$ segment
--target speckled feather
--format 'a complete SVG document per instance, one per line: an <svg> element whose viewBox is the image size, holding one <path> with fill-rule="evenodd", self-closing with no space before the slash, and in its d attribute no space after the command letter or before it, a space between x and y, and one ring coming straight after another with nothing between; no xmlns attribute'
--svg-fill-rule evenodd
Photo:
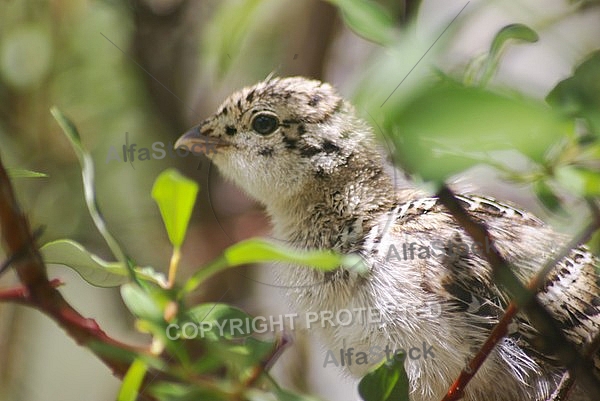
<svg viewBox="0 0 600 401"><path fill-rule="evenodd" d="M383 319L380 325L357 324L329 328L321 333L330 349L340 349L344 343L365 350L374 345L406 348L424 341L434 347L435 358L406 362L413 401L432 401L441 399L466 362L480 346L508 303L508 296L493 284L490 267L479 252L451 253L454 246L473 246L473 241L457 224L436 198L426 198L417 190L397 189L384 160L378 151L371 128L355 115L353 108L327 83L297 77L271 79L235 93L227 99L216 113L180 139L177 146L188 145L206 137L218 144L218 152L209 155L221 172L264 205L272 220L275 235L293 246L305 249L334 249L340 252L361 254L371 268L367 277L359 277L342 270L327 275L301 266L279 269L281 283L291 288L287 292L294 306L303 312L374 307L381 312ZM541 342L525 316L519 315L511 327L511 332L492 353L466 390L465 401L545 401L555 388L563 369L555 363L550 350L537 350L531 345ZM586 345L600 330L600 283L596 270L598 262L583 246L572 251L549 275L538 297L559 322L569 339L579 346ZM474 218L486 224L496 246L524 281L530 278L567 240L532 215L492 199L463 194L459 199ZM389 252L411 243L429 245L442 244L436 257L405 259ZM278 123L272 133L260 134L252 127L258 115L273 116ZM440 316L426 316L412 312L427 303L436 303L442 307ZM354 375L364 375L368 366L355 364L346 368ZM586 400L582 394L575 394L572 400Z"/></svg>

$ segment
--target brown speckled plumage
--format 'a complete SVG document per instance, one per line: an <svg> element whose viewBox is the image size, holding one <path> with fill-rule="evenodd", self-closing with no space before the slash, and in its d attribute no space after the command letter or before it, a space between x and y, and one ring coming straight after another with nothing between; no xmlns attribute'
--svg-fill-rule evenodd
<svg viewBox="0 0 600 401"><path fill-rule="evenodd" d="M383 159L377 150L371 129L355 115L353 108L328 84L298 77L272 79L241 90L228 98L217 112L179 140L177 146L189 146L207 138L218 145L218 152L210 156L222 173L263 204L272 220L275 235L296 247L307 249L330 249L361 254L370 266L369 275L361 277L345 272L326 274L298 266L280 269L280 278L296 308L303 312L374 307L382 313L383 321L378 325L358 324L330 328L322 333L330 349L339 349L344 341L359 350L375 345L401 348L426 342L434 347L435 358L406 362L413 401L433 401L441 399L468 359L480 346L508 303L507 295L493 284L489 265L478 251L459 252L455 249L474 249L473 241L457 224L436 198L428 198L414 190L397 190ZM564 369L556 364L550 350L535 350L532 344L538 344L537 334L524 315L519 315L506 338L496 348L466 390L464 399L468 401L545 401L555 388ZM600 283L596 270L598 262L583 246L574 250L551 272L538 296L558 321L570 340L583 347L600 331ZM567 240L532 215L492 199L463 194L459 199L474 219L485 223L499 251L517 269L516 273L524 280L530 278L552 254L558 251ZM430 316L409 312L427 303L440 305L441 315ZM421 245L421 255L406 259L398 251L404 243ZM346 368L354 375L363 375L369 366L354 365ZM575 393L572 400L586 400L584 395Z"/></svg>

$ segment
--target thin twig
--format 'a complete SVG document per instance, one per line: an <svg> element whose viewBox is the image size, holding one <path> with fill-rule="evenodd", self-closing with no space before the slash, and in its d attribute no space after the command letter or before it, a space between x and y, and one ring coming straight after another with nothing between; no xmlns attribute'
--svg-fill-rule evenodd
<svg viewBox="0 0 600 401"><path fill-rule="evenodd" d="M559 384L557 388L548 401L566 401L570 391L575 382L575 381L567 370L563 375ZM598 333L592 341L586 345L584 353L585 358L593 358L600 348L600 333ZM600 223L599 221L596 222Z"/></svg>
<svg viewBox="0 0 600 401"><path fill-rule="evenodd" d="M551 396L548 401L564 401L568 399L568 396L575 382L575 381L567 370L563 375L559 384ZM591 232L585 229L581 236L581 241L577 244L586 243L596 229L600 228L600 210L593 199L587 198L586 201L592 213L592 221L588 227L593 229ZM600 332L595 337L586 347L584 354L586 358L593 358L596 353L600 348Z"/></svg>
<svg viewBox="0 0 600 401"><path fill-rule="evenodd" d="M506 334L508 324L517 311L518 307L522 308L529 318L532 324L547 341L552 343L555 349L555 354L573 377L577 378L594 399L600 399L600 383L593 373L593 364L582 356L573 345L566 338L551 315L540 303L535 296L535 292L525 287L514 274L509 265L496 248L485 226L474 221L462 206L448 187L444 185L438 192L438 196L441 201L465 231L478 243L489 243L490 247L482 251L492 269L493 276L497 284L506 288L513 299L501 322L504 326L497 325L484 345L487 348L478 354L452 386L442 401L459 400L462 396L466 385L476 372L471 368L480 366L496 343ZM536 289L543 280L538 274L529 285ZM556 255L548 264L552 263L560 255ZM545 265L542 271L547 270Z"/></svg>
<svg viewBox="0 0 600 401"><path fill-rule="evenodd" d="M506 309L504 314L493 329L486 340L477 353L463 370L450 388L449 392L442 401L450 401L457 400L462 393L460 389L464 389L468 383L476 373L496 345L508 332L508 327L512 321L518 310L515 303L511 302ZM527 288L532 291L537 291L543 283L545 278L552 269L577 246L588 241L591 236L600 226L600 219L593 219L593 221L587 226L565 246L550 259L545 264L529 282Z"/></svg>
<svg viewBox="0 0 600 401"><path fill-rule="evenodd" d="M5 289L0 290L0 302L13 302L22 304L27 305L31 305L29 295L27 288L22 285L16 287ZM49 286L56 288L64 284L60 279L54 279L49 282Z"/></svg>
<svg viewBox="0 0 600 401"><path fill-rule="evenodd" d="M570 391L575 382L573 378L570 374L569 371L565 371L556 389L547 401L566 401Z"/></svg>
<svg viewBox="0 0 600 401"><path fill-rule="evenodd" d="M278 339L274 345L272 350L260 363L260 364L254 367L249 377L244 384L244 388L249 388L255 384L256 382L264 372L268 371L281 355L286 348L291 344L291 339L287 333L283 332L281 338Z"/></svg>

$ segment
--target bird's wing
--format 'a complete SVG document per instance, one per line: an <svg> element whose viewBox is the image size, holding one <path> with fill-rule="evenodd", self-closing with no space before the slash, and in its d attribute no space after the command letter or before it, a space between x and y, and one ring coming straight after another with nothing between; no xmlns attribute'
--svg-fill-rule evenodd
<svg viewBox="0 0 600 401"><path fill-rule="evenodd" d="M473 240L455 221L437 198L425 198L411 201L399 206L392 229L397 235L409 233L422 242L431 244L436 243L442 249L431 263L424 264L426 271L422 271L423 283L451 303L457 312L462 312L475 326L491 328L502 314L510 299L507 292L495 285L492 276L491 268L480 251L487 244L474 244ZM537 297L554 317L569 339L581 349L600 333L600 280L597 270L600 265L595 257L584 247L578 247L560 262L547 277ZM524 212L513 206L488 198L476 196L458 196L459 200L475 220L486 225L495 246L506 260L512 265L517 276L525 283L566 243L566 238L553 230L531 214ZM519 314L511 336L520 343L539 344L539 336L524 314ZM531 347L527 347L541 358L552 360L552 349L543 349L537 352Z"/></svg>

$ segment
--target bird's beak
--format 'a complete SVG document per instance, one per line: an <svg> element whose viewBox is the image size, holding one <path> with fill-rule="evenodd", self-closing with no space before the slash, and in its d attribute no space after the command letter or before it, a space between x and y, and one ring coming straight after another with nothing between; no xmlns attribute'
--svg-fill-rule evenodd
<svg viewBox="0 0 600 401"><path fill-rule="evenodd" d="M203 128L206 124L201 124L189 130L180 137L174 145L175 149L183 148L187 149L196 155L200 153L209 154L213 152L217 152L218 150L231 145L230 143L219 138L210 135L213 129Z"/></svg>

